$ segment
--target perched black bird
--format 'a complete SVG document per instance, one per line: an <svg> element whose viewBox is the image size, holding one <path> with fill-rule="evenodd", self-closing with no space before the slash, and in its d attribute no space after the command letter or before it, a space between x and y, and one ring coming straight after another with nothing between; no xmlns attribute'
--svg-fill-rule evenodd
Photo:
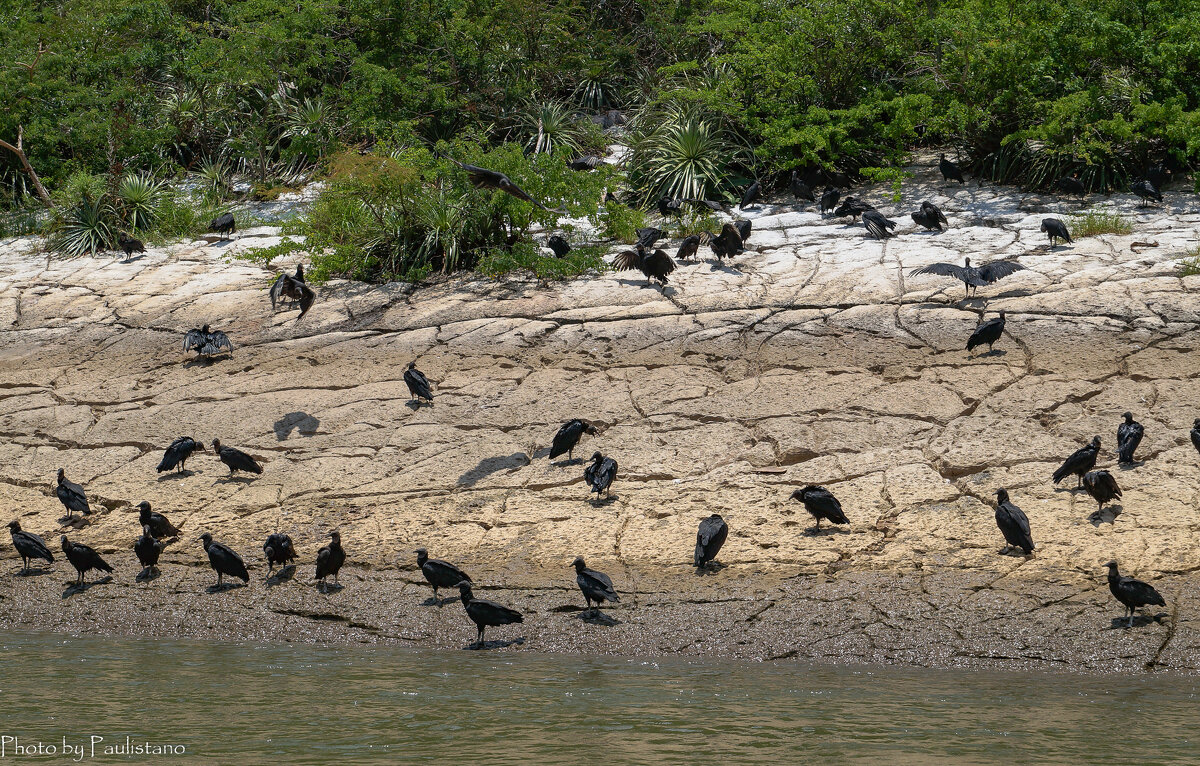
<svg viewBox="0 0 1200 766"><path fill-rule="evenodd" d="M133 549L137 558L145 571L149 571L152 575L158 569L157 565L165 545L154 537L150 526L142 526L143 534L135 541Z"/></svg>
<svg viewBox="0 0 1200 766"><path fill-rule="evenodd" d="M556 258L560 258L565 257L572 249L570 245L564 237L556 234L549 237L547 241L547 245L553 252Z"/></svg>
<svg viewBox="0 0 1200 766"><path fill-rule="evenodd" d="M732 258L743 250L743 243L737 229L730 223L725 223L719 235L710 235L709 244L711 249L718 259Z"/></svg>
<svg viewBox="0 0 1200 766"><path fill-rule="evenodd" d="M839 501L826 488L815 485L809 485L801 489L793 491L790 498L802 502L807 510L816 520L816 527L814 533L819 533L820 520L825 519L835 524L849 524L850 522L844 514Z"/></svg>
<svg viewBox="0 0 1200 766"><path fill-rule="evenodd" d="M67 517L70 518L72 512L79 512L88 516L91 512L86 496L82 487L66 479L64 469L60 468L57 473L57 480L56 495L67 511Z"/></svg>
<svg viewBox="0 0 1200 766"><path fill-rule="evenodd" d="M1098 504L1098 512L1102 510L1104 504L1120 498L1122 493L1114 478L1108 470L1098 470L1086 473L1081 480L1086 491Z"/></svg>
<svg viewBox="0 0 1200 766"><path fill-rule="evenodd" d="M160 513L153 511L149 502L143 501L136 506L139 511L139 526L148 527L156 538L178 537L182 532L172 524L167 517Z"/></svg>
<svg viewBox="0 0 1200 766"><path fill-rule="evenodd" d="M681 215L683 211L684 200L676 198L669 198L664 194L659 199L657 203L657 208L660 214L664 217Z"/></svg>
<svg viewBox="0 0 1200 766"><path fill-rule="evenodd" d="M422 547L415 550L417 557L417 563L425 578L433 588L433 598L437 602L439 588L447 588L454 587L463 582L471 583L472 579L464 572L456 566L443 560L429 558L426 549Z"/></svg>
<svg viewBox="0 0 1200 766"><path fill-rule="evenodd" d="M228 235L236 232L236 224L235 219L232 213L226 213L219 216L210 223L209 230L216 232L222 235Z"/></svg>
<svg viewBox="0 0 1200 766"><path fill-rule="evenodd" d="M61 546L68 560L78 572L78 584L82 585L84 581L84 574L93 569L111 573L114 569L104 561L95 550L84 544L76 542L70 542L64 534L61 538Z"/></svg>
<svg viewBox="0 0 1200 766"><path fill-rule="evenodd" d="M758 200L761 192L761 187L759 181L754 181L744 192L740 202L739 207L743 209Z"/></svg>
<svg viewBox="0 0 1200 766"><path fill-rule="evenodd" d="M1027 556L1033 552L1035 545L1032 539L1030 525L1026 514L1018 507L1010 501L1008 493L1004 488L996 490L997 504L995 511L995 520L1007 543L1002 553L1006 553L1011 547L1020 548Z"/></svg>
<svg viewBox="0 0 1200 766"><path fill-rule="evenodd" d="M1172 173L1160 163L1147 168L1145 174L1146 181L1149 181L1156 190L1161 190L1172 180Z"/></svg>
<svg viewBox="0 0 1200 766"><path fill-rule="evenodd" d="M273 311L279 301L286 299L292 303L298 303L300 307L299 318L304 316L314 303L316 294L306 283L302 264L298 264L295 275L280 274L270 289L270 298Z"/></svg>
<svg viewBox="0 0 1200 766"><path fill-rule="evenodd" d="M1052 477L1053 483L1057 484L1065 477L1073 474L1077 475L1079 482L1078 486L1082 486L1083 476L1094 468L1100 449L1100 436L1095 436L1091 443L1072 453L1054 473Z"/></svg>
<svg viewBox="0 0 1200 766"><path fill-rule="evenodd" d="M1163 200L1163 196L1153 184L1147 180L1140 180L1131 184L1130 190L1142 200L1141 205L1144 205L1152 201L1161 203Z"/></svg>
<svg viewBox="0 0 1200 766"><path fill-rule="evenodd" d="M658 241L667 237L666 232L655 227L644 227L636 231L638 237L634 245L646 248L650 248Z"/></svg>
<svg viewBox="0 0 1200 766"><path fill-rule="evenodd" d="M1085 186L1078 178L1071 176L1064 176L1057 181L1057 188L1067 194L1083 196L1087 191Z"/></svg>
<svg viewBox="0 0 1200 766"><path fill-rule="evenodd" d="M1056 240L1062 240L1068 243L1072 243L1072 239L1068 230L1064 223L1060 220L1051 218L1045 218L1041 224L1040 231L1048 234L1051 246L1055 245Z"/></svg>
<svg viewBox="0 0 1200 766"><path fill-rule="evenodd" d="M273 575L274 566L278 565L285 568L298 556L290 536L284 533L271 533L263 544L264 554L269 566L268 579Z"/></svg>
<svg viewBox="0 0 1200 766"><path fill-rule="evenodd" d="M1200 418L1194 419L1192 430L1190 430L1190 439L1198 453L1200 453Z"/></svg>
<svg viewBox="0 0 1200 766"><path fill-rule="evenodd" d="M340 534L337 530L330 533L331 542L319 550L317 557L315 578L321 582L321 588L325 590L325 578L331 575L333 576L335 585L338 585L338 573L345 561L346 555L341 543Z"/></svg>
<svg viewBox="0 0 1200 766"><path fill-rule="evenodd" d="M53 564L53 555L42 538L38 535L22 530L18 520L14 520L7 525L10 529L13 545L22 559L23 565L22 573L29 572L29 559L43 559Z"/></svg>
<svg viewBox="0 0 1200 766"><path fill-rule="evenodd" d="M999 340L1003 333L1006 321L1005 311L1000 311L998 316L979 325L968 339L966 347L969 353L975 348L986 343L989 347L989 354L993 349L994 343Z"/></svg>
<svg viewBox="0 0 1200 766"><path fill-rule="evenodd" d="M790 190L797 200L816 201L815 194L805 181L801 179L797 171L793 170L791 174L790 183Z"/></svg>
<svg viewBox="0 0 1200 766"><path fill-rule="evenodd" d="M592 455L592 463L585 468L584 477L589 487L589 494L594 491L598 497L602 491L607 499L612 484L616 477L617 471L617 462L611 458L607 458L597 451Z"/></svg>
<svg viewBox="0 0 1200 766"><path fill-rule="evenodd" d="M246 453L235 448L222 446L219 439L214 439L212 443L213 448L222 463L229 467L231 477L237 471L241 471L256 474L262 474L262 469L255 459Z"/></svg>
<svg viewBox="0 0 1200 766"><path fill-rule="evenodd" d="M145 253L146 251L143 241L127 236L123 233L118 235L118 245L123 252L124 250L126 257L125 261L129 261L133 253Z"/></svg>
<svg viewBox="0 0 1200 766"><path fill-rule="evenodd" d="M233 348L232 344L224 331L211 331L209 325L205 324L201 329L191 329L185 336L183 347L184 353L194 349L197 354L197 358L218 354L225 350L232 354Z"/></svg>
<svg viewBox="0 0 1200 766"><path fill-rule="evenodd" d="M723 212L727 209L727 205L721 201L691 198L688 198L683 201L698 207L703 207L716 212Z"/></svg>
<svg viewBox="0 0 1200 766"><path fill-rule="evenodd" d="M476 624L478 632L476 646L484 645L485 628L489 626L498 626L523 622L523 615L516 610L501 605L493 601L473 598L471 583L465 581L458 583L461 599L468 617Z"/></svg>
<svg viewBox="0 0 1200 766"><path fill-rule="evenodd" d="M974 290L981 286L985 286L1026 268L1016 262L1001 260L988 263L980 267L972 267L970 258L966 258L962 267L949 263L936 263L910 271L910 276L915 276L928 274L953 277L962 281L966 288L966 296L969 297Z"/></svg>
<svg viewBox="0 0 1200 766"><path fill-rule="evenodd" d="M682 240L675 259L678 260L691 260L697 256L700 243L700 235L693 234L686 237Z"/></svg>
<svg viewBox="0 0 1200 766"><path fill-rule="evenodd" d="M957 164L947 159L944 153L940 155L939 166L939 170L943 176L944 183L953 180L961 183L965 183L961 170Z"/></svg>
<svg viewBox="0 0 1200 766"><path fill-rule="evenodd" d="M163 458L155 470L161 472L174 469L181 473L185 470L186 461L195 450L206 451L203 443L198 442L189 436L183 436L175 439L164 452Z"/></svg>
<svg viewBox="0 0 1200 766"><path fill-rule="evenodd" d="M553 438L549 458L552 459L566 453L568 454L568 460L572 459L573 450L584 433L594 435L598 432L595 427L580 419L572 419L561 426Z"/></svg>
<svg viewBox="0 0 1200 766"><path fill-rule="evenodd" d="M1116 561L1110 561L1105 565L1108 569L1108 582L1111 593L1126 608L1129 621L1128 625L1132 628L1135 610L1148 605L1166 606L1165 601L1155 588L1147 583L1133 578L1120 575Z"/></svg>
<svg viewBox="0 0 1200 766"><path fill-rule="evenodd" d="M842 217L849 216L854 219L866 212L876 210L873 206L866 202L858 199L852 196L847 196L840 205L834 212L835 217Z"/></svg>
<svg viewBox="0 0 1200 766"><path fill-rule="evenodd" d="M719 514L715 513L701 521L699 525L694 553L694 565L697 569L705 567L709 562L714 560L728 537L728 525Z"/></svg>
<svg viewBox="0 0 1200 766"><path fill-rule="evenodd" d="M477 188L499 190L516 198L530 203L548 212L553 212L542 203L520 188L505 174L497 171L459 162L451 158L447 158L453 163L466 172L472 185Z"/></svg>
<svg viewBox="0 0 1200 766"><path fill-rule="evenodd" d="M891 236L895 236L893 231L897 224L893 221L887 218L877 210L868 210L862 212L862 220L865 227L872 236L877 239L884 239Z"/></svg>
<svg viewBox="0 0 1200 766"><path fill-rule="evenodd" d="M1134 454L1144 435L1144 429L1142 425L1134 420L1131 412L1125 412L1123 416L1124 422L1118 427L1117 436L1119 463L1124 464L1130 464L1134 462Z"/></svg>
<svg viewBox="0 0 1200 766"><path fill-rule="evenodd" d="M743 247L748 240L752 230L752 222L749 220L739 220L732 223L739 236Z"/></svg>
<svg viewBox="0 0 1200 766"><path fill-rule="evenodd" d="M608 575L594 570L588 569L582 557L576 557L572 563L577 575L576 581L585 598L588 609L592 609L592 601L596 604L596 610L605 601L615 603L620 601L618 594L614 590L612 582Z"/></svg>
<svg viewBox="0 0 1200 766"><path fill-rule="evenodd" d="M218 574L217 587L222 584L223 576L229 576L238 578L248 583L249 575L242 557L230 548L222 543L214 541L210 533L206 532L199 538L202 542L203 547L209 558L211 567Z"/></svg>
<svg viewBox="0 0 1200 766"><path fill-rule="evenodd" d="M613 265L616 270L640 270L647 279L647 285L650 286L655 279L664 287L668 281L668 275L675 270L677 264L661 249L657 249L652 252L639 244L636 251L628 250L618 254L613 261Z"/></svg>
<svg viewBox="0 0 1200 766"><path fill-rule="evenodd" d="M823 191L819 204L820 213L823 214L833 211L837 208L841 193L838 188L828 187Z"/></svg>
<svg viewBox="0 0 1200 766"><path fill-rule="evenodd" d="M592 155L576 157L568 162L568 168L577 171L588 171L593 170L603 162L602 158Z"/></svg>
<svg viewBox="0 0 1200 766"><path fill-rule="evenodd" d="M934 230L941 231L949 224L945 216L937 205L928 201L923 201L919 211L911 214L913 221L928 230Z"/></svg>
<svg viewBox="0 0 1200 766"><path fill-rule="evenodd" d="M410 400L415 399L419 403L422 398L432 403L433 395L429 381L421 371L417 369L415 361L411 361L404 372L403 378L410 392Z"/></svg>

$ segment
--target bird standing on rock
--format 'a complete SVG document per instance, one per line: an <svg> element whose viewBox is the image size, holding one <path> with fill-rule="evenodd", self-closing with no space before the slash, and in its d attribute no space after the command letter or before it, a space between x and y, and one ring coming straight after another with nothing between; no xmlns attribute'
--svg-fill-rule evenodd
<svg viewBox="0 0 1200 766"><path fill-rule="evenodd" d="M1006 322L1006 311L1000 311L998 316L979 325L968 339L966 347L969 353L977 347L986 343L989 347L989 354L993 349L994 343L999 340L1003 333Z"/></svg>
<svg viewBox="0 0 1200 766"><path fill-rule="evenodd" d="M1117 436L1119 464L1134 464L1134 454L1144 435L1144 427L1133 419L1132 413L1127 411L1123 415L1124 421L1118 428Z"/></svg>
<svg viewBox="0 0 1200 766"><path fill-rule="evenodd" d="M835 524L850 524L843 511L840 503L832 493L824 487L816 485L809 485L803 488L793 491L791 498L803 503L806 509L816 519L816 526L811 534L820 534L820 520L825 519Z"/></svg>
<svg viewBox="0 0 1200 766"><path fill-rule="evenodd" d="M928 230L932 230L943 231L948 222L945 216L937 205L928 201L923 201L919 211L911 214L913 221Z"/></svg>
<svg viewBox="0 0 1200 766"><path fill-rule="evenodd" d="M57 484L55 492L57 497L67 510L67 518L70 518L73 511L88 515L92 512L83 489L80 485L73 483L66 479L64 469L60 468L57 473Z"/></svg>
<svg viewBox="0 0 1200 766"><path fill-rule="evenodd" d="M209 226L209 230L219 233L224 237L236 232L236 222L233 213L226 213L219 216L212 221Z"/></svg>
<svg viewBox="0 0 1200 766"><path fill-rule="evenodd" d="M1144 206L1150 202L1155 202L1162 203L1163 197L1154 184L1147 180L1141 180L1133 183L1130 188L1133 193L1141 199L1140 206Z"/></svg>
<svg viewBox="0 0 1200 766"><path fill-rule="evenodd" d="M694 566L698 569L706 567L708 563L714 560L728 537L728 525L719 514L714 513L699 523L694 554Z"/></svg>
<svg viewBox="0 0 1200 766"><path fill-rule="evenodd" d="M414 551L417 555L417 564L425 578L433 588L433 600L438 603L438 592L439 588L455 587L463 582L469 583L473 582L470 576L456 566L446 561L438 559L429 559L427 549L422 547Z"/></svg>
<svg viewBox="0 0 1200 766"><path fill-rule="evenodd" d="M278 303L285 299L292 303L299 303L300 313L297 318L302 318L311 307L315 300L316 292L306 284L302 263L298 264L294 275L280 274L272 286L269 293L273 311Z"/></svg>
<svg viewBox="0 0 1200 766"><path fill-rule="evenodd" d="M959 167L956 163L947 159L945 154L941 153L939 161L939 170L943 177L943 181L947 182L952 180L957 181L961 184L965 184L965 180Z"/></svg>
<svg viewBox="0 0 1200 766"><path fill-rule="evenodd" d="M262 469L255 459L246 453L235 448L223 446L219 439L214 439L212 443L213 449L223 464L230 468L230 477L237 471L241 471L256 474L262 474Z"/></svg>
<svg viewBox="0 0 1200 766"><path fill-rule="evenodd" d="M198 539L202 542L204 550L207 554L212 568L218 574L217 587L222 586L223 576L229 576L238 578L248 583L249 575L242 557L230 548L222 543L215 541L210 533L206 532Z"/></svg>
<svg viewBox="0 0 1200 766"><path fill-rule="evenodd" d="M584 475L585 481L589 486L589 493L595 492L598 499L601 492L605 494L606 499L609 496L611 485L615 479L617 471L617 464L615 460L604 456L597 450L592 457L592 463L585 468Z"/></svg>
<svg viewBox="0 0 1200 766"><path fill-rule="evenodd" d="M432 403L433 395L428 379L421 371L417 369L415 361L411 361L407 367L403 375L404 380L410 392L410 401L415 399L419 405L422 399Z"/></svg>
<svg viewBox="0 0 1200 766"><path fill-rule="evenodd" d="M1051 247L1055 246L1057 240L1061 240L1071 244L1073 241L1069 232L1064 223L1060 220L1052 218L1045 218L1041 224L1040 231L1048 234Z"/></svg>
<svg viewBox="0 0 1200 766"><path fill-rule="evenodd" d="M501 605L493 601L474 598L471 588L471 583L465 581L458 584L461 599L468 617L476 624L478 633L475 646L484 647L485 628L489 626L498 626L517 623L523 623L523 616L519 611Z"/></svg>
<svg viewBox="0 0 1200 766"><path fill-rule="evenodd" d="M737 229L730 223L725 223L719 235L709 234L709 244L712 251L719 260L725 258L732 258L743 250L743 241Z"/></svg>
<svg viewBox="0 0 1200 766"><path fill-rule="evenodd" d="M150 526L146 525L142 527L143 533L135 542L133 548L139 563L143 566L143 571L152 575L159 570L157 565L162 552L166 546L154 537Z"/></svg>
<svg viewBox="0 0 1200 766"><path fill-rule="evenodd" d="M586 605L589 610L593 609L592 602L596 603L594 609L598 610L601 604L606 601L614 603L621 601L613 586L611 579L608 575L594 570L588 569L582 557L576 557L572 563L577 575L576 582L585 597Z"/></svg>
<svg viewBox="0 0 1200 766"><path fill-rule="evenodd" d="M761 186L758 181L754 181L745 191L739 205L742 210L759 199L761 190Z"/></svg>
<svg viewBox="0 0 1200 766"><path fill-rule="evenodd" d="M1102 510L1105 503L1121 497L1122 492L1111 473L1105 469L1086 473L1081 480L1086 492L1098 503L1098 513Z"/></svg>
<svg viewBox="0 0 1200 766"><path fill-rule="evenodd" d="M1128 626L1132 628L1135 610L1148 605L1166 606L1166 602L1156 589L1147 583L1130 577L1120 575L1116 561L1111 561L1104 565L1109 569L1107 577L1110 591L1115 598L1124 605L1129 619Z"/></svg>
<svg viewBox="0 0 1200 766"><path fill-rule="evenodd" d="M790 190L797 200L816 201L814 193L810 187L800 177L797 171L793 170L790 179Z"/></svg>
<svg viewBox="0 0 1200 766"><path fill-rule="evenodd" d="M230 340L224 332L210 330L210 325L204 324L201 329L190 329L185 336L183 347L184 354L193 349L197 352L197 359L219 354L225 351L231 354L234 349Z"/></svg>
<svg viewBox="0 0 1200 766"><path fill-rule="evenodd" d="M61 546L68 560L78 572L78 585L83 585L85 572L95 569L109 573L113 572L113 568L104 561L94 549L82 543L69 541L64 534L61 538Z"/></svg>
<svg viewBox="0 0 1200 766"><path fill-rule="evenodd" d="M1193 426L1189 433L1191 441L1195 449L1200 453L1200 418L1195 418L1193 424Z"/></svg>
<svg viewBox="0 0 1200 766"><path fill-rule="evenodd" d="M691 260L697 256L700 243L700 237L697 233L686 237L682 241L675 257L676 261L687 260Z"/></svg>
<svg viewBox="0 0 1200 766"><path fill-rule="evenodd" d="M184 472L186 461L195 450L206 451L204 445L189 436L183 436L175 439L167 448L161 461L155 470L160 473L174 468L180 473Z"/></svg>
<svg viewBox="0 0 1200 766"><path fill-rule="evenodd" d="M320 581L322 591L326 589L326 577L333 575L335 585L341 585L338 581L338 573L345 561L346 555L341 543L340 533L336 531L330 532L331 542L319 550L317 558L315 578Z"/></svg>
<svg viewBox="0 0 1200 766"><path fill-rule="evenodd" d="M155 537L161 538L170 537L177 537L182 533L164 515L153 511L149 502L143 501L136 506L139 511L139 525L144 527L148 526Z"/></svg>
<svg viewBox="0 0 1200 766"><path fill-rule="evenodd" d="M139 240L121 233L118 237L118 245L125 254L125 262L129 262L131 257L134 252L141 253L146 253L145 244Z"/></svg>
<svg viewBox="0 0 1200 766"><path fill-rule="evenodd" d="M595 435L598 431L595 427L580 419L573 419L562 425L556 433L553 439L549 456L551 460L565 453L569 454L567 459L572 459L574 449L583 434Z"/></svg>
<svg viewBox="0 0 1200 766"><path fill-rule="evenodd" d="M868 232L876 239L885 239L895 235L894 230L897 224L893 221L887 218L877 210L865 210L861 213L863 223Z"/></svg>
<svg viewBox="0 0 1200 766"><path fill-rule="evenodd" d="M646 286L652 286L652 281L658 281L664 288L669 280L668 276L676 269L676 264L664 250L658 249L651 252L639 244L636 250L627 250L619 253L613 261L613 265L616 270L640 270L647 279Z"/></svg>
<svg viewBox="0 0 1200 766"><path fill-rule="evenodd" d="M819 210L822 215L833 211L837 208L840 197L840 190L836 188L828 187L823 192L819 204Z"/></svg>
<svg viewBox="0 0 1200 766"><path fill-rule="evenodd" d="M53 564L53 555L44 541L39 535L22 530L19 521L15 520L7 525L10 530L13 545L23 562L22 574L28 573L30 568L29 563L30 559L43 559Z"/></svg>
<svg viewBox="0 0 1200 766"><path fill-rule="evenodd" d="M1065 477L1073 474L1077 475L1079 482L1077 486L1082 486L1083 476L1094 468L1100 450L1100 436L1095 436L1091 443L1073 452L1054 473L1052 478L1054 484L1058 484Z"/></svg>
<svg viewBox="0 0 1200 766"><path fill-rule="evenodd" d="M941 262L915 269L910 272L910 276L915 276L928 274L953 277L962 281L966 288L966 297L970 297L971 293L979 287L991 284L1002 278L1026 268L1016 262L1003 260L993 261L980 267L972 267L970 258L965 258L963 267L954 264Z"/></svg>
<svg viewBox="0 0 1200 766"><path fill-rule="evenodd" d="M1020 548L1026 556L1031 554L1035 547L1031 534L1029 521L1025 513L1018 507L1010 501L1008 491L1001 488L996 490L997 505L995 511L995 520L1006 541L1006 546L1000 553L1006 553L1012 548Z"/></svg>
<svg viewBox="0 0 1200 766"><path fill-rule="evenodd" d="M264 554L269 566L268 573L268 580L273 574L274 566L278 565L285 568L298 556L290 536L284 533L271 533L263 544Z"/></svg>

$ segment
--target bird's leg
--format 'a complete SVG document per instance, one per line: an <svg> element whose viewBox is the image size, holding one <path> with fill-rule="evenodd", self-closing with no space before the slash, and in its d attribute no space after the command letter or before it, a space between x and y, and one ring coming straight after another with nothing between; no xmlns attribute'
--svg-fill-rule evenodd
<svg viewBox="0 0 1200 766"><path fill-rule="evenodd" d="M218 572L218 576L217 587L221 587L222 583L222 573Z"/></svg>

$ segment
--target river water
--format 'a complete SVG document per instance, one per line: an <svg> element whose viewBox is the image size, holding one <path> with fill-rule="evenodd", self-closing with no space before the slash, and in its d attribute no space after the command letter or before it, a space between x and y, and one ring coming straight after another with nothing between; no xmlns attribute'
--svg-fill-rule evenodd
<svg viewBox="0 0 1200 766"><path fill-rule="evenodd" d="M158 641L0 632L0 762L295 764L436 763L673 764L693 763L850 764L1199 764L1196 678L1160 675L1125 677L831 666L678 659L586 658L525 653L440 652L385 648Z"/></svg>

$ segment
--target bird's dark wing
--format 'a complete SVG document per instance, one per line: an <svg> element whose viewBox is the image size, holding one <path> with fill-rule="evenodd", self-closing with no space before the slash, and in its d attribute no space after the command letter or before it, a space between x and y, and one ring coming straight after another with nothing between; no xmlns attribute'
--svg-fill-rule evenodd
<svg viewBox="0 0 1200 766"><path fill-rule="evenodd" d="M429 382L425 375L420 371L414 368L405 371L405 379L418 395L424 398L432 400L433 396Z"/></svg>
<svg viewBox="0 0 1200 766"><path fill-rule="evenodd" d="M183 347L184 352L194 349L198 349L204 346L206 340L204 332L199 329L190 329L185 336Z"/></svg>
<svg viewBox="0 0 1200 766"><path fill-rule="evenodd" d="M471 578L462 570L446 561L431 559L426 562L425 567L427 567L433 572L435 580L440 583L445 583L447 587L451 587L462 581L472 582Z"/></svg>
<svg viewBox="0 0 1200 766"><path fill-rule="evenodd" d="M1079 469L1087 467L1094 464L1095 459L1095 455L1090 445L1077 450L1068 457L1054 475L1054 482L1056 483L1066 476L1079 471Z"/></svg>
<svg viewBox="0 0 1200 766"><path fill-rule="evenodd" d="M553 439L549 457L552 459L568 452L577 443L583 432L584 426L583 422L576 419L566 423L558 429Z"/></svg>
<svg viewBox="0 0 1200 766"><path fill-rule="evenodd" d="M215 350L219 350L223 348L232 351L233 347L231 342L226 334L221 331L213 331L209 333L208 342Z"/></svg>
<svg viewBox="0 0 1200 766"><path fill-rule="evenodd" d="M939 262L923 267L915 269L910 272L910 276L914 276L928 274L953 277L960 280L964 279L965 268L956 264Z"/></svg>
<svg viewBox="0 0 1200 766"><path fill-rule="evenodd" d="M642 259L637 252L631 250L627 250L618 254L613 261L614 270L633 270L641 268Z"/></svg>
<svg viewBox="0 0 1200 766"><path fill-rule="evenodd" d="M614 481L617 471L617 462L611 458L606 458L601 465L600 478L604 486L609 486Z"/></svg>
<svg viewBox="0 0 1200 766"><path fill-rule="evenodd" d="M299 302L301 311L298 318L303 317L312 306L315 301L316 295L315 291L303 282L296 282L301 294Z"/></svg>
<svg viewBox="0 0 1200 766"><path fill-rule="evenodd" d="M673 272L676 268L675 262L663 250L658 249L646 258L644 264L649 272L659 276L664 276Z"/></svg>
<svg viewBox="0 0 1200 766"><path fill-rule="evenodd" d="M824 517L835 523L848 523L839 501L827 490L822 489L806 493L806 497L821 513Z"/></svg>
<svg viewBox="0 0 1200 766"><path fill-rule="evenodd" d="M1118 446L1121 460L1125 462L1132 462L1132 457L1144 435L1144 429L1141 424L1134 422L1129 424L1122 424L1118 429Z"/></svg>
<svg viewBox="0 0 1200 766"><path fill-rule="evenodd" d="M1147 583L1133 578L1122 577L1120 587L1130 598L1130 600L1141 604L1165 606L1165 601L1155 588Z"/></svg>
<svg viewBox="0 0 1200 766"><path fill-rule="evenodd" d="M977 269L979 276L988 283L993 283L999 279L1021 270L1025 270L1025 267L1013 261L1000 260L990 262Z"/></svg>
<svg viewBox="0 0 1200 766"><path fill-rule="evenodd" d="M280 274L275 281L269 291L269 295L273 309L275 308L278 301L282 299L283 293L284 285L288 278L286 274Z"/></svg>

